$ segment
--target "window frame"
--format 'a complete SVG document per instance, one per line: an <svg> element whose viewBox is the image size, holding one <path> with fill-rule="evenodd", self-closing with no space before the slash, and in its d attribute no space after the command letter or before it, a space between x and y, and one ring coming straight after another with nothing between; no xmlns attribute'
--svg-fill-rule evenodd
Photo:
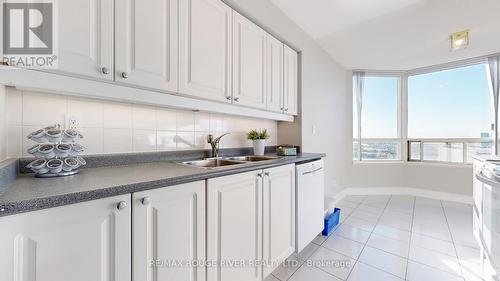
<svg viewBox="0 0 500 281"><path fill-rule="evenodd" d="M403 95L403 90L404 72L394 71L386 71L362 70L365 74L365 78L371 77L388 78L397 78L397 90L397 138L362 138L362 133L356 138L354 138L354 131L352 135L352 141L351 143L353 146L354 142L358 142L358 156L356 160L352 157L354 162L374 163L375 162L401 162L404 158L403 152L404 150L404 142L402 141L403 127L402 117L403 111L402 105ZM399 142L399 151L397 159L362 159L362 150L361 145L365 141L380 141ZM354 86L351 82L352 88L351 92L353 96L355 95L354 90ZM356 104L353 104L353 117L355 112L355 108ZM358 120L358 126L361 126L361 120ZM354 151L354 146L353 147L352 151ZM354 101L354 96L352 100Z"/></svg>
<svg viewBox="0 0 500 281"><path fill-rule="evenodd" d="M370 139L363 139L361 135L356 138L351 134L352 138L351 145L351 152L354 152L354 142L358 142L359 146L357 160L352 154L353 163L392 163L396 162L413 163L422 163L467 166L472 165L467 160L467 148L469 143L477 143L484 142L484 139L479 138L475 139L465 138L459 138L453 139L453 142L463 143L463 163L440 161L433 161L423 160L423 156L418 160L410 160L410 151L409 147L411 142L421 142L421 150L425 141L441 142L448 139L408 139L408 80L410 76L426 74L481 64L488 64L488 59L491 55L474 58L414 69L403 71L385 71L358 69L352 71L351 80L351 94L355 95L354 91L353 78L354 72L360 71L365 73L365 77L399 77L398 98L398 132L399 138L392 141L400 141L399 153L400 159L396 160L362 160L362 155L361 146L362 140L372 140ZM354 115L356 103L351 106ZM498 125L498 120L493 120L496 128ZM360 120L358 120L358 127L360 124ZM354 124L352 124L351 128L354 128ZM385 141L390 139L381 139ZM352 123L355 121L352 119Z"/></svg>

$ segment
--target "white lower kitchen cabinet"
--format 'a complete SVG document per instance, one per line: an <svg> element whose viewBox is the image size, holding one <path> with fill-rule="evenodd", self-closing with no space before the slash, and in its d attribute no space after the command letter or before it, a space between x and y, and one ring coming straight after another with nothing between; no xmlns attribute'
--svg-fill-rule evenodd
<svg viewBox="0 0 500 281"><path fill-rule="evenodd" d="M0 218L0 280L27 281L82 281L97 280L102 281L115 280L124 281L131 280L131 219L130 194L54 208Z"/></svg>
<svg viewBox="0 0 500 281"><path fill-rule="evenodd" d="M145 281L168 280L197 281L262 281L295 250L295 165L291 164L263 170L254 171L151 190L10 216L0 217L0 280L19 281Z"/></svg>
<svg viewBox="0 0 500 281"><path fill-rule="evenodd" d="M295 165L287 165L274 168L207 180L207 260L221 263L217 266L208 268L207 281L255 281L264 279L283 261L293 253L295 248Z"/></svg>
<svg viewBox="0 0 500 281"><path fill-rule="evenodd" d="M295 165L288 165L264 170L263 199L263 257L264 265L263 270L264 278L268 276L274 269L294 252L295 248Z"/></svg>
<svg viewBox="0 0 500 281"><path fill-rule="evenodd" d="M194 281L205 281L205 266L195 266L194 262L205 261L205 180L186 184L134 193L133 198L132 230L133 234L133 281L173 280Z"/></svg>
<svg viewBox="0 0 500 281"><path fill-rule="evenodd" d="M219 263L215 266L208 266L207 271L207 281L257 281L262 280L262 266L255 263L261 261L262 251L262 170L245 173L207 180L207 261Z"/></svg>

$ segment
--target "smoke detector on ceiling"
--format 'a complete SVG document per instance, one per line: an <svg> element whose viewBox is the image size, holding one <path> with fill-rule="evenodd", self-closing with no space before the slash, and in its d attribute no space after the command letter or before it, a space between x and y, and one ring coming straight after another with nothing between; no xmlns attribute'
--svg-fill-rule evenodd
<svg viewBox="0 0 500 281"><path fill-rule="evenodd" d="M467 47L469 43L469 32L470 31L466 30L464 31L456 32L450 35L451 50L453 51L463 49Z"/></svg>

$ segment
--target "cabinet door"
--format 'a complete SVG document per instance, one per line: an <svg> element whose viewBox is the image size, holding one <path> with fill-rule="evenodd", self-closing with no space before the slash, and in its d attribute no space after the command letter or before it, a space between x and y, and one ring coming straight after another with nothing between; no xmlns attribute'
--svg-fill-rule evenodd
<svg viewBox="0 0 500 281"><path fill-rule="evenodd" d="M177 35L178 27L177 22L178 0L154 0L148 1L126 0L116 0L116 81L129 84L168 91L177 91L177 47L178 39Z"/></svg>
<svg viewBox="0 0 500 281"><path fill-rule="evenodd" d="M230 102L231 98L232 40L232 9L220 0L181 0L179 6L179 93L194 96L205 99Z"/></svg>
<svg viewBox="0 0 500 281"><path fill-rule="evenodd" d="M191 183L141 192L133 194L133 281L175 280L198 281L205 280L205 268L193 266L192 261L205 261L205 181Z"/></svg>
<svg viewBox="0 0 500 281"><path fill-rule="evenodd" d="M102 281L117 280L124 281L131 280L131 261L130 257L131 249L131 219L130 194L22 214L9 216L0 218L0 276L0 280L35 281L82 281L97 280ZM119 210L117 206L121 201L124 208Z"/></svg>
<svg viewBox="0 0 500 281"><path fill-rule="evenodd" d="M295 248L295 165L291 165L283 166L270 169L264 171L263 198L263 244L264 278L268 276L274 269L294 252Z"/></svg>
<svg viewBox="0 0 500 281"><path fill-rule="evenodd" d="M283 112L284 109L283 104L283 90L284 86L283 81L283 58L284 44L275 38L268 34L267 55L267 87L268 85L267 94L267 110L278 112Z"/></svg>
<svg viewBox="0 0 500 281"><path fill-rule="evenodd" d="M58 69L54 71L101 79L113 80L113 25L114 16L113 0L73 0L69 1L58 1L56 7L57 7L58 19L56 35L58 42Z"/></svg>
<svg viewBox="0 0 500 281"><path fill-rule="evenodd" d="M284 97L285 113L293 115L297 115L297 101L298 79L298 56L296 52L288 46L284 45Z"/></svg>
<svg viewBox="0 0 500 281"><path fill-rule="evenodd" d="M207 259L211 262L222 262L226 264L207 268L207 281L257 281L262 279L262 266L247 264L235 264L241 261L261 262L262 248L262 175L256 171L246 173L212 179L207 180Z"/></svg>
<svg viewBox="0 0 500 281"><path fill-rule="evenodd" d="M233 103L266 110L266 49L267 33L255 24L236 12L233 12Z"/></svg>

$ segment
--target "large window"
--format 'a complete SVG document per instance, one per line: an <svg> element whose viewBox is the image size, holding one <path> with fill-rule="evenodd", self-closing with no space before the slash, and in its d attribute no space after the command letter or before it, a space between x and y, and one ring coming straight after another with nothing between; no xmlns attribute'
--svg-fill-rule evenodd
<svg viewBox="0 0 500 281"><path fill-rule="evenodd" d="M356 94L353 95L354 110L353 111L353 158L356 160L400 160L400 128L399 124L400 100L400 78L389 76L367 76L363 78L363 91L361 100L357 98ZM358 107L358 99L361 103L361 107ZM358 108L362 108L359 113ZM361 122L357 121L360 117Z"/></svg>
<svg viewBox="0 0 500 281"><path fill-rule="evenodd" d="M408 118L409 160L418 161L446 162L457 163L471 162L474 155L492 155L492 124L494 120L485 64L478 64L470 66L412 76L408 76Z"/></svg>
<svg viewBox="0 0 500 281"><path fill-rule="evenodd" d="M431 70L402 72L398 75L385 75L355 72L353 78L353 159L357 161L384 160L399 160L470 164L475 155L491 155L493 151L494 128L495 120L492 100L493 94L491 83L493 75L491 58L476 61L478 64L464 64L453 67L448 66Z"/></svg>

